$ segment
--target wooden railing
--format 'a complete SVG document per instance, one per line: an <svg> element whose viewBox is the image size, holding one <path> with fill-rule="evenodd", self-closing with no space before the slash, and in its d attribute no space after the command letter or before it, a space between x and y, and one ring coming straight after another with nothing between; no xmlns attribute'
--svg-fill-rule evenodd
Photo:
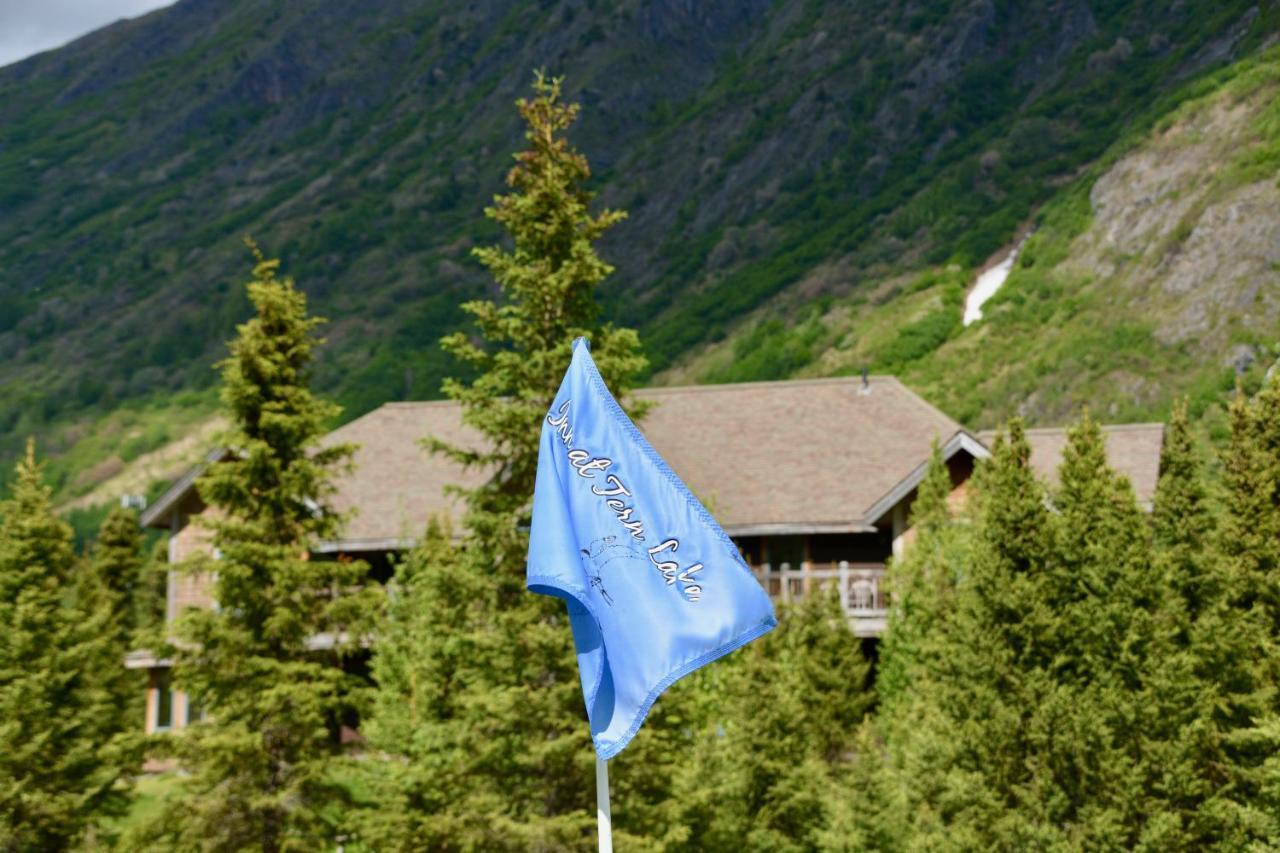
<svg viewBox="0 0 1280 853"><path fill-rule="evenodd" d="M883 563L853 563L846 561L819 563L805 561L793 567L789 562L776 565L766 563L752 566L753 572L771 597L778 601L787 602L798 600L811 593L835 584L838 591L841 606L849 617L855 634L861 637L879 636L884 630L887 613L887 600L883 587L885 569Z"/></svg>

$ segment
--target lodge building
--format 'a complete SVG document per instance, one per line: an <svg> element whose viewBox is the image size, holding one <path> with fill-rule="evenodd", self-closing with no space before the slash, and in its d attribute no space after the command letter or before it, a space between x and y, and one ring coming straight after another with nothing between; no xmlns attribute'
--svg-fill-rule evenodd
<svg viewBox="0 0 1280 853"><path fill-rule="evenodd" d="M653 388L636 394L653 405L640 425L647 438L718 520L770 594L781 602L797 598L822 585L835 583L854 634L870 645L885 630L887 605L882 586L886 560L910 546L909 511L935 439L942 445L957 500L962 498L976 461L988 456L993 433L971 433L889 376ZM461 422L459 406L449 401L386 404L332 432L324 442L357 444L353 470L337 480L334 507L351 515L341 539L315 544L314 559L334 559L344 555L368 561L377 580L389 580L393 555L412 547L432 515L456 515L460 508L445 485L474 486L483 475L423 450L421 440L428 434L456 444L474 446L479 437ZM169 531L169 562L174 565L207 545L206 532L191 521L206 510L194 486L200 471L223 458L217 450L181 478L141 515L143 526ZM1161 423L1103 427L1110 464L1130 479L1140 502L1148 506L1155 491L1163 433ZM167 684L169 662L141 650L128 655L125 666L149 671L146 731L180 728L200 713ZM186 607L212 607L212 578L170 571L166 615L171 621ZM1051 480L1066 442L1065 429L1030 429L1033 468Z"/></svg>

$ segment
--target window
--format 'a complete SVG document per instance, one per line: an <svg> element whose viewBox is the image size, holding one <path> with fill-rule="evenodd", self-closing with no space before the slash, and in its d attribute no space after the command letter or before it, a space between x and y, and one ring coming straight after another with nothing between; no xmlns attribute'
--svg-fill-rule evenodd
<svg viewBox="0 0 1280 853"><path fill-rule="evenodd" d="M173 722L173 696L167 672L157 678L156 685L157 697L155 730L167 730L172 728Z"/></svg>
<svg viewBox="0 0 1280 853"><path fill-rule="evenodd" d="M780 536L770 537L767 541L767 549L768 561L775 570L785 563L793 570L799 570L804 559L804 536Z"/></svg>
<svg viewBox="0 0 1280 853"><path fill-rule="evenodd" d="M764 562L763 554L764 550L764 540L760 537L738 537L735 541L744 560L750 566L756 566Z"/></svg>

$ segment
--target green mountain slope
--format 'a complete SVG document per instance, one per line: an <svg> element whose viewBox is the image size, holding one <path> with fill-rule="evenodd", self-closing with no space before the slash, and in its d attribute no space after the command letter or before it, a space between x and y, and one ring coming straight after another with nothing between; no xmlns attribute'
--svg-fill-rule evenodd
<svg viewBox="0 0 1280 853"><path fill-rule="evenodd" d="M66 460L80 457L97 418L122 408L140 412L134 433L161 439L145 415L180 390L204 395L223 342L247 309L239 290L247 260L238 238L247 231L284 261L333 324L319 382L355 415L388 399L433 397L446 369L434 341L458 322L457 303L486 286L467 249L494 236L480 214L520 139L512 102L539 65L569 75L569 91L586 108L576 138L595 165L603 202L632 212L604 249L619 268L607 310L640 328L656 369L668 369L689 349L742 336L755 309L794 319L822 298L839 308L886 298L885 284L952 261L957 281L1013 236L1020 224L1149 113L1151 102L1259 49L1280 27L1277 3L1044 0L1014 4L977 0L872 4L772 3L756 0L697 3L458 3L187 0L0 71L0 453L33 431ZM817 368L804 343L798 352L745 360L720 378L761 378ZM978 410L943 399L962 415L1000 411L1027 389L1011 379ZM888 366L908 368L941 331L924 324ZM91 488L64 465L62 485ZM938 385L919 365L908 376ZM117 452L108 439L92 455Z"/></svg>
<svg viewBox="0 0 1280 853"><path fill-rule="evenodd" d="M863 365L894 372L965 423L987 427L1016 412L1041 422L1064 422L1083 404L1108 419L1125 421L1164 416L1174 395L1190 394L1198 411L1223 401L1239 380L1251 386L1280 358L1280 49L1275 48L1188 86L1147 132L1123 140L1036 213L1030 235L1006 283L983 308L984 318L965 329L961 322L963 297L974 275L964 268L938 268L911 278L887 279L869 299L835 300L790 325L771 318L748 324L730 342L701 350L674 374L681 378L728 379L762 359L804 375L851 372Z"/></svg>

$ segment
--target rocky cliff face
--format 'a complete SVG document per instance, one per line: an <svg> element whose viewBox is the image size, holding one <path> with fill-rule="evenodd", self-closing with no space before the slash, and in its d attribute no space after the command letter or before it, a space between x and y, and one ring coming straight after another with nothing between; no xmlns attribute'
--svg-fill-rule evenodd
<svg viewBox="0 0 1280 853"><path fill-rule="evenodd" d="M682 380L724 375L753 348L802 354L794 371L801 374L848 373L863 365L897 372L932 400L971 425L989 426L1016 412L1038 422L1061 423L1086 405L1110 420L1162 418L1175 395L1189 394L1198 410L1222 405L1240 381L1253 388L1280 354L1280 48L1275 48L1193 85L1154 114L1149 131L1129 135L1026 221L1034 229L1006 282L985 307L983 319L967 328L960 323L961 295L977 274L959 265L881 280L869 297L839 300L787 327L760 316L727 342L697 351L671 377Z"/></svg>
<svg viewBox="0 0 1280 853"><path fill-rule="evenodd" d="M1225 95L1174 116L1150 140L1117 162L1095 182L1089 195L1093 224L1073 242L1061 267L1062 275L1086 277L1113 292L1115 299L1154 319L1153 337L1162 345L1187 347L1209 359L1222 359L1245 328L1270 336L1280 318L1280 188L1275 174L1256 173L1249 163L1275 143L1276 128L1266 114L1280 94L1273 84L1237 97Z"/></svg>
<svg viewBox="0 0 1280 853"><path fill-rule="evenodd" d="M1200 407L1222 403L1238 379L1253 384L1280 353L1280 85L1280 56L1274 49L1260 61L1247 63L1225 75L1213 90L1169 112L1145 138L1113 155L1115 159L1075 190L1087 193L1087 217L1073 227L1053 226L1031 243L1025 265L1011 277L1003 310L1008 317L990 330L1030 328L1044 294L1052 293L1061 302L1050 323L1035 334L1035 348L1062 354L1039 365L1041 387L1029 407L1032 414L1062 416L1084 403L1114 416L1138 417L1162 414L1173 394L1191 394ZM1071 339L1106 342L1098 352L1082 351ZM1004 372L1016 374L1022 369L1010 364ZM1062 209L1079 204L1062 200Z"/></svg>

